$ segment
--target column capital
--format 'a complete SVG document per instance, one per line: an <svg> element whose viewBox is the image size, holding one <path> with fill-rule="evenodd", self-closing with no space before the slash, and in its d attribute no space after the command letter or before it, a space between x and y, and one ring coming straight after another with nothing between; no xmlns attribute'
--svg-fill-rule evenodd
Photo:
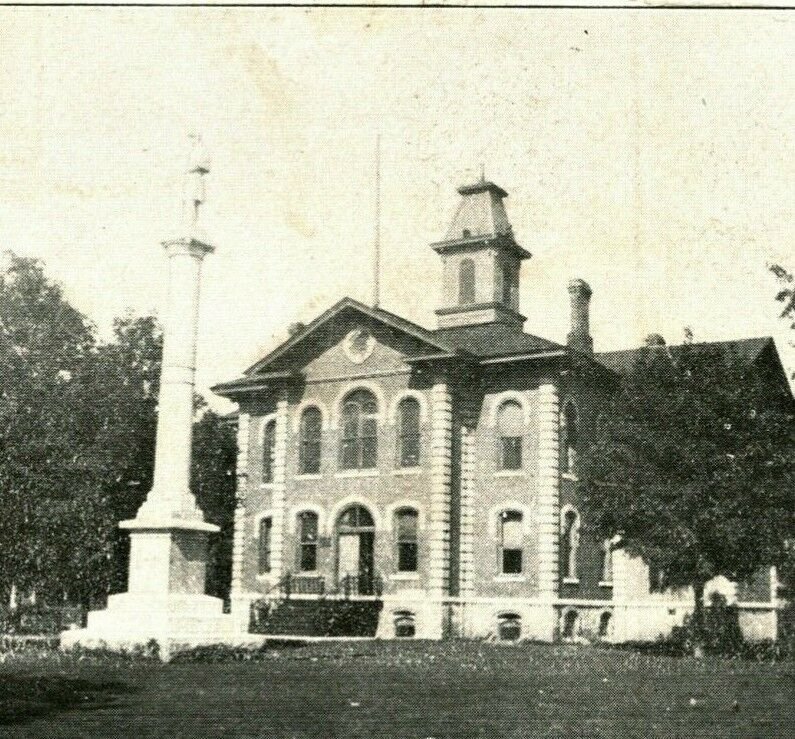
<svg viewBox="0 0 795 739"><path fill-rule="evenodd" d="M215 252L215 247L193 236L164 240L162 244L167 253L168 257L172 257L182 255L188 255L200 260L208 254Z"/></svg>

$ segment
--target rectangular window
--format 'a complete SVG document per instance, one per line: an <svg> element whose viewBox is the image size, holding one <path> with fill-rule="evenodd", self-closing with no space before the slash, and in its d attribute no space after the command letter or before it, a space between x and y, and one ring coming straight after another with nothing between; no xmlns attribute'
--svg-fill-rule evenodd
<svg viewBox="0 0 795 739"><path fill-rule="evenodd" d="M397 568L398 572L416 572L418 568L418 548L417 539L418 517L417 512L411 509L403 509L397 513L397 549L398 559Z"/></svg>
<svg viewBox="0 0 795 739"><path fill-rule="evenodd" d="M522 549L503 549L502 573L507 574L522 574Z"/></svg>
<svg viewBox="0 0 795 739"><path fill-rule="evenodd" d="M500 469L504 470L518 470L522 468L522 436L514 437L501 437Z"/></svg>
<svg viewBox="0 0 795 739"><path fill-rule="evenodd" d="M300 571L305 572L314 572L317 568L317 547L316 543L305 543L301 545L301 551L299 567Z"/></svg>
<svg viewBox="0 0 795 739"><path fill-rule="evenodd" d="M259 529L259 545L258 570L260 574L265 574L271 572L271 547L272 519L268 517L260 520Z"/></svg>
<svg viewBox="0 0 795 739"><path fill-rule="evenodd" d="M522 574L522 546L523 542L522 519L522 514L517 511L506 511L501 514L502 524L502 548L501 565L503 574Z"/></svg>
<svg viewBox="0 0 795 739"><path fill-rule="evenodd" d="M306 512L299 515L300 531L300 546L298 567L301 572L311 572L317 570L317 550L318 528L318 519L317 515L311 512Z"/></svg>

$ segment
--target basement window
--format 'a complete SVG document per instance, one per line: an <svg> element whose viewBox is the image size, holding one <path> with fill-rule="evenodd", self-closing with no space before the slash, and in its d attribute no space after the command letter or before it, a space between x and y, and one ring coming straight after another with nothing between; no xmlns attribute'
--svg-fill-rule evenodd
<svg viewBox="0 0 795 739"><path fill-rule="evenodd" d="M399 611L394 614L394 630L396 638L411 638L415 636L416 630L414 614L408 611Z"/></svg>
<svg viewBox="0 0 795 739"><path fill-rule="evenodd" d="M499 616L498 621L498 636L500 641L512 642L519 641L521 634L521 616L514 613L507 613Z"/></svg>

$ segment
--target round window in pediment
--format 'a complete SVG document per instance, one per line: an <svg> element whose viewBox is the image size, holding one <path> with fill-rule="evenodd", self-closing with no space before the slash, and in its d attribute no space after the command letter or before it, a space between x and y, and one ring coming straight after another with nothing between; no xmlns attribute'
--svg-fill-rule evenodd
<svg viewBox="0 0 795 739"><path fill-rule="evenodd" d="M358 327L349 332L345 338L343 345L345 353L350 360L356 364L360 364L367 360L374 350L375 344L375 339L368 329Z"/></svg>

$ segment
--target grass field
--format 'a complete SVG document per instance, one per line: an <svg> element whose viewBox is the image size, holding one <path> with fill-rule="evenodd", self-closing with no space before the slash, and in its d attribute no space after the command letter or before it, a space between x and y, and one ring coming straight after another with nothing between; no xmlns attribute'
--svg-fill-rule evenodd
<svg viewBox="0 0 795 739"><path fill-rule="evenodd" d="M586 647L532 645L505 646L464 642L365 643L273 648L258 662L186 664L71 657L55 653L38 657L6 655L0 667L0 735L7 737L313 737L349 739L356 737L517 737L795 737L795 664L768 665L708 658L700 661Z"/></svg>

